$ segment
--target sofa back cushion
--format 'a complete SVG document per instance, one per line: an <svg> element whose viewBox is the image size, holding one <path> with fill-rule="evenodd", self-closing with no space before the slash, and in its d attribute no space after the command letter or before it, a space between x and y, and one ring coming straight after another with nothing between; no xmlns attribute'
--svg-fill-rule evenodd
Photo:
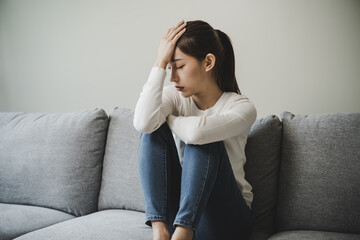
<svg viewBox="0 0 360 240"><path fill-rule="evenodd" d="M145 212L145 208L138 175L138 161L137 159L140 134L133 126L134 111L126 108L115 108L110 114L110 119L108 135L105 153L101 188L99 200L99 210L112 209L125 209Z"/></svg>
<svg viewBox="0 0 360 240"><path fill-rule="evenodd" d="M247 160L244 167L246 175L245 178L251 185L254 198L251 207L255 221L254 226L254 232L261 233L273 233L275 230L275 218L278 189L278 178L280 159L281 146L282 124L278 117L273 115L261 119L257 119L252 126L249 133L247 143L245 148L245 152Z"/></svg>
<svg viewBox="0 0 360 240"><path fill-rule="evenodd" d="M88 214L97 210L98 198L100 188L102 163L105 147L108 124L108 117L103 109L93 109L78 112L68 113L0 113L0 202L9 203L31 205L52 208L77 216Z"/></svg>
<svg viewBox="0 0 360 240"><path fill-rule="evenodd" d="M360 162L360 113L344 113L301 115L296 115L284 111L281 115L283 123L283 135L282 158L279 183L279 200L277 214L278 230L282 231L294 229L315 230L337 232L360 233L360 223L359 219L360 207L360 189L359 184Z"/></svg>

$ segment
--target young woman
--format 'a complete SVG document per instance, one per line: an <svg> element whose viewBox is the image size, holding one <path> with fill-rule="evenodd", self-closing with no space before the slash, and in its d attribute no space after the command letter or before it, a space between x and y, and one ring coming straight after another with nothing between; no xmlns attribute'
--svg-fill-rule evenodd
<svg viewBox="0 0 360 240"><path fill-rule="evenodd" d="M225 33L214 29L207 23L202 21L182 21L170 29L161 40L157 59L143 88L135 109L134 126L141 133L138 156L139 175L145 204L146 225L153 226L153 239L170 240L221 240L246 239L251 232L253 221L251 211L251 205L253 197L250 184L246 181L243 167L246 161L245 148L249 131L257 116L256 108L246 96L241 94L236 81L234 55L230 39ZM171 81L175 85L163 87L167 65L171 70Z"/></svg>

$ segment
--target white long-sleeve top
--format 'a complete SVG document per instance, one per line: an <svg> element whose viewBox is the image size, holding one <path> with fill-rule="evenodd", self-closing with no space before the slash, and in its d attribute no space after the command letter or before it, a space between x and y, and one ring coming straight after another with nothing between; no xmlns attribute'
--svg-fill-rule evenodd
<svg viewBox="0 0 360 240"><path fill-rule="evenodd" d="M245 147L250 129L257 116L257 112L253 103L244 95L240 95L233 92L223 92L223 94L211 108L204 110L199 110L191 97L185 98L171 85L163 87L166 74L165 69L158 67L152 67L149 77L143 88L135 108L133 124L137 131L145 133L151 133L156 130L166 121L173 134L178 153L181 166L182 166L184 151L184 144L205 144L219 141L223 141L232 167L237 184L249 208L253 200L252 187L245 179L244 165L246 161L245 151Z"/></svg>

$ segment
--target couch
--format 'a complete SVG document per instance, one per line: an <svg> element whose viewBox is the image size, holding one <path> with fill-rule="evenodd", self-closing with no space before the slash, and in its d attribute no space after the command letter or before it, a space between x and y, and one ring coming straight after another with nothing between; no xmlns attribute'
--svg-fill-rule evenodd
<svg viewBox="0 0 360 240"><path fill-rule="evenodd" d="M137 154L140 134L133 126L133 110L125 108L116 108L108 115L103 109L96 108L70 113L40 113L6 112L0 113L0 239L35 240L51 239L56 240L74 239L133 240L152 240L152 229L145 225L144 204L138 177ZM289 112L283 112L280 116L272 115L257 119L250 130L245 151L247 158L245 166L246 178L253 187L254 198L252 208L255 220L252 240L269 239L273 240L288 239L360 239L360 113L335 113L329 114L295 115Z"/></svg>

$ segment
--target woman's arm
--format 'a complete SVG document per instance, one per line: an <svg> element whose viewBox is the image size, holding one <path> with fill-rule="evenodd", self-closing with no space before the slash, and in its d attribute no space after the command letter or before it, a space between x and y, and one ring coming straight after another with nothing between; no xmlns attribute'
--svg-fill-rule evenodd
<svg viewBox="0 0 360 240"><path fill-rule="evenodd" d="M145 133L151 133L156 130L166 121L166 117L171 114L173 110L179 103L179 96L175 94L172 90L173 86L168 86L163 89L164 79L166 74L164 69L157 67L153 67L148 80L144 86L137 103L135 109L133 124L137 131Z"/></svg>
<svg viewBox="0 0 360 240"><path fill-rule="evenodd" d="M186 144L205 144L213 142L222 141L226 139L238 136L244 136L246 138L252 125L255 121L257 116L257 112L253 103L247 99L240 99L234 103L233 106L227 111L218 115L202 116L191 116L185 117L181 116L177 117L172 115L168 115L167 122L171 130Z"/></svg>
<svg viewBox="0 0 360 240"><path fill-rule="evenodd" d="M152 69L148 80L145 84L136 105L133 123L134 126L139 132L150 133L156 130L166 121L166 117L170 114L176 105L176 99L170 88L164 89L164 95L163 92L163 87L166 74L165 67L169 63L174 52L176 43L177 41L185 31L186 22L182 20L175 26L169 29L163 38L161 39L157 59Z"/></svg>

